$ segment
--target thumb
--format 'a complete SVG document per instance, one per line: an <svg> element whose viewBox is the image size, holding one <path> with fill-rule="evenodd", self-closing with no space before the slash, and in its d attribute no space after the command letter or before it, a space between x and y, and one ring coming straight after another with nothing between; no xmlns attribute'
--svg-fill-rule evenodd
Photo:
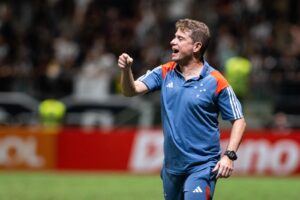
<svg viewBox="0 0 300 200"><path fill-rule="evenodd" d="M133 60L129 55L127 58L127 63L130 64L134 61Z"/></svg>
<svg viewBox="0 0 300 200"><path fill-rule="evenodd" d="M125 53L124 53L120 56L122 56L126 64L128 61L129 55Z"/></svg>
<svg viewBox="0 0 300 200"><path fill-rule="evenodd" d="M216 172L219 168L220 167L220 163L218 162L212 171L212 172Z"/></svg>

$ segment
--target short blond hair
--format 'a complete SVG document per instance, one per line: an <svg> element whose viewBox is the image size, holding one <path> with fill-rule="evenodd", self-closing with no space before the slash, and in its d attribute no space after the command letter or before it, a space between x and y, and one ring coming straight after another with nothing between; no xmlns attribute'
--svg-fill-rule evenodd
<svg viewBox="0 0 300 200"><path fill-rule="evenodd" d="M191 37L194 43L195 42L200 42L202 45L201 50L200 48L201 59L203 59L203 56L208 46L210 39L210 31L208 26L204 23L199 21L186 18L187 19L181 19L176 22L176 30L181 29L179 30L186 31L191 31Z"/></svg>

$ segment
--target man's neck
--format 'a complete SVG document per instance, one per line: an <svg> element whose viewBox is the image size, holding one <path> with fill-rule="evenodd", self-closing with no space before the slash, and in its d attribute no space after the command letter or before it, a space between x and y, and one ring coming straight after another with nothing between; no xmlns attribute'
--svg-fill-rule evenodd
<svg viewBox="0 0 300 200"><path fill-rule="evenodd" d="M196 61L198 62L191 62L185 65L180 65L179 63L179 67L181 72L185 79L186 80L188 80L192 78L199 77L202 71L204 64L200 61Z"/></svg>

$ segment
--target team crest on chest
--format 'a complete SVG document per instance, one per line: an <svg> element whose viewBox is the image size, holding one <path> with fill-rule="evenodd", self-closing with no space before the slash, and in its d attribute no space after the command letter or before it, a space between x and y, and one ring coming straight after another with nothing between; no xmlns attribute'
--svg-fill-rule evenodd
<svg viewBox="0 0 300 200"><path fill-rule="evenodd" d="M197 90L196 94L196 98L198 98L202 95L200 94L207 91L206 88L202 87L205 85L202 83L198 86L194 86L194 89Z"/></svg>

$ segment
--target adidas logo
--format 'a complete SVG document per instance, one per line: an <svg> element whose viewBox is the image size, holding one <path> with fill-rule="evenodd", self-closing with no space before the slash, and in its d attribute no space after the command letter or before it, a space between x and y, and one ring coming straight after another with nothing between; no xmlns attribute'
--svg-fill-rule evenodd
<svg viewBox="0 0 300 200"><path fill-rule="evenodd" d="M166 87L169 88L173 88L173 82L171 82L167 84Z"/></svg>
<svg viewBox="0 0 300 200"><path fill-rule="evenodd" d="M197 188L193 190L193 193L202 193L203 192L201 188L198 186L197 187Z"/></svg>

